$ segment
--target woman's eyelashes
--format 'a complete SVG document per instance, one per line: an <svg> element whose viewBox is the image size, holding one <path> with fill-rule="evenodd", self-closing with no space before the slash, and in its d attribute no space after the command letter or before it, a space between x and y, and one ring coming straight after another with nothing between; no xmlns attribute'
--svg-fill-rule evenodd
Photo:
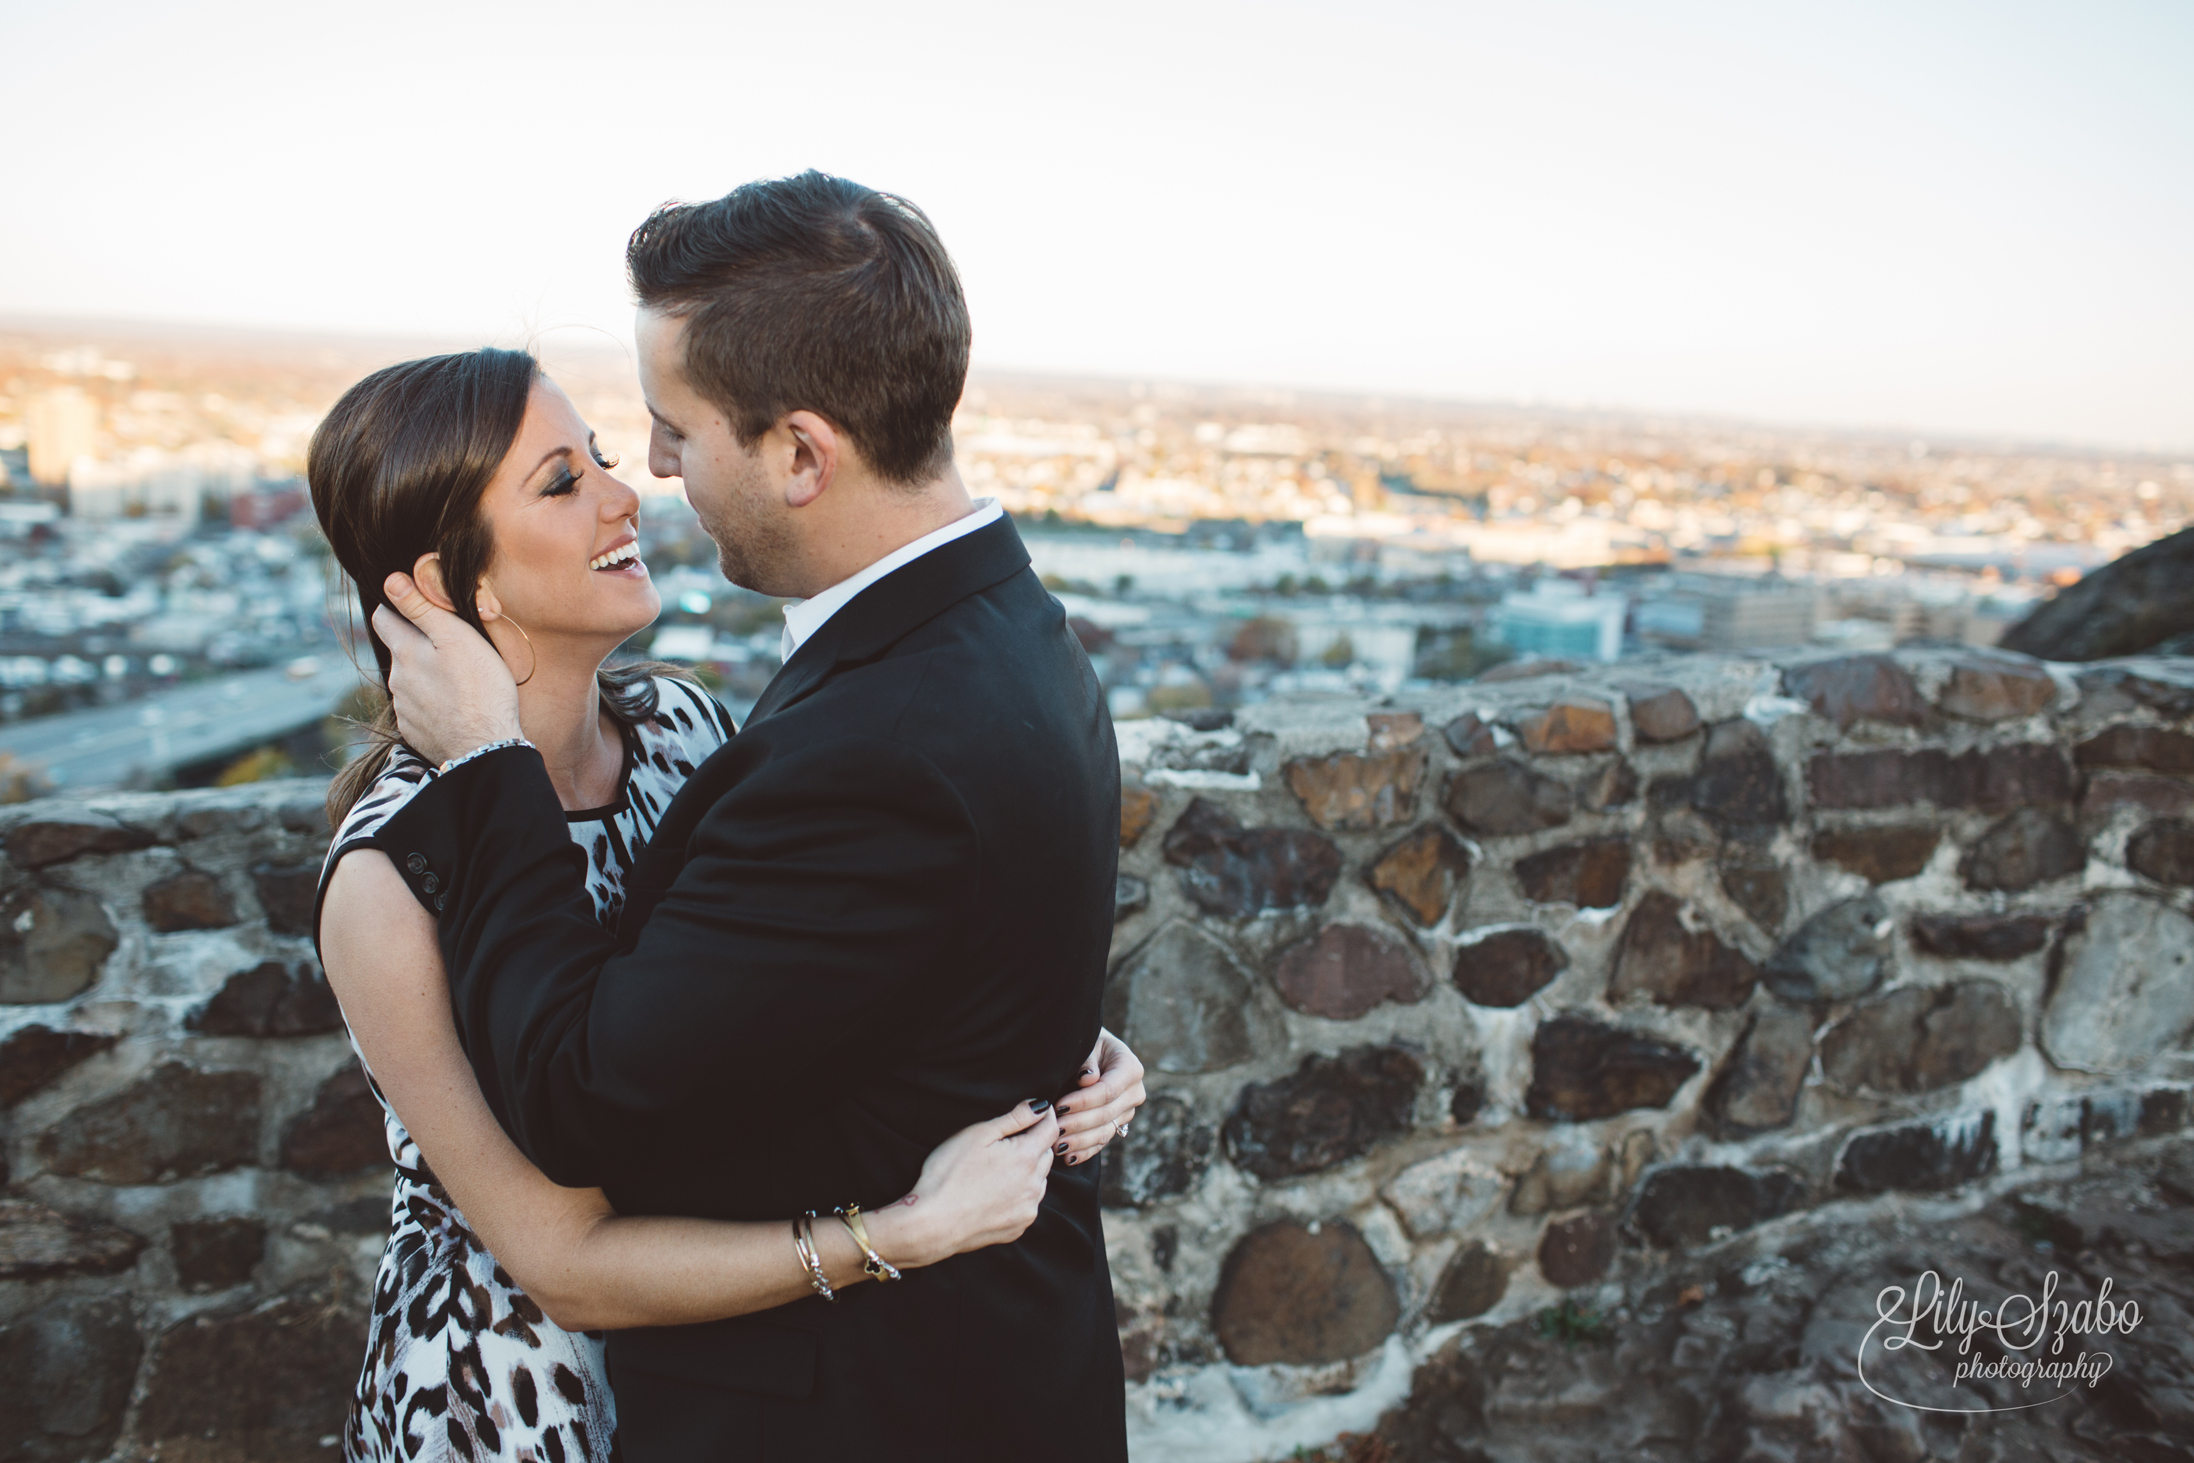
<svg viewBox="0 0 2194 1463"><path fill-rule="evenodd" d="M578 483L578 477L567 464L557 470L556 474L542 490L542 496L547 497L565 496L576 490Z"/></svg>
<svg viewBox="0 0 2194 1463"><path fill-rule="evenodd" d="M618 464L620 459L617 454L609 453L602 449L596 440L590 437L589 451L597 465L605 470L614 469Z"/></svg>

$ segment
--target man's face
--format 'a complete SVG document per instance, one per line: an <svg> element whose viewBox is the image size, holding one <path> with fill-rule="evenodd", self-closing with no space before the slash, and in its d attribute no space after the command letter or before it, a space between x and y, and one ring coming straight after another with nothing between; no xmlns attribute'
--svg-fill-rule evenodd
<svg viewBox="0 0 2194 1463"><path fill-rule="evenodd" d="M640 383L652 418L648 467L658 477L682 477L687 498L700 523L718 547L720 567L729 581L759 593L797 597L796 532L780 485L773 481L760 450L750 450L739 443L723 410L694 391L684 372L686 320L642 307L636 326Z"/></svg>

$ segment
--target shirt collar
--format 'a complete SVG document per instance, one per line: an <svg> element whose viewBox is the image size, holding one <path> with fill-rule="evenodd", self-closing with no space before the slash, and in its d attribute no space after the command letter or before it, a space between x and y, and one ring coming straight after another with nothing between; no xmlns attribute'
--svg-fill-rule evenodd
<svg viewBox="0 0 2194 1463"><path fill-rule="evenodd" d="M1004 516L995 498L976 499L970 513L905 545L848 578L805 600L790 602L783 607L784 623L781 644L781 659L789 662L796 651L835 613L875 582L935 549L985 527Z"/></svg>

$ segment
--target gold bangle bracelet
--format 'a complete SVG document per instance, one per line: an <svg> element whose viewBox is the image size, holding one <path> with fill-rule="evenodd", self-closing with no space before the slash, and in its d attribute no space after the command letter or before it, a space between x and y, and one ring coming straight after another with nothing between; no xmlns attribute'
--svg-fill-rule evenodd
<svg viewBox="0 0 2194 1463"><path fill-rule="evenodd" d="M793 1236L797 1252L813 1289L826 1301L835 1302L835 1293L829 1282L813 1239L812 1226L815 1214L810 1210L806 1215L793 1221Z"/></svg>
<svg viewBox="0 0 2194 1463"><path fill-rule="evenodd" d="M858 1204L850 1204L835 1211L865 1257L863 1267L864 1273L880 1282L896 1281L904 1278L899 1269L881 1257L870 1242Z"/></svg>

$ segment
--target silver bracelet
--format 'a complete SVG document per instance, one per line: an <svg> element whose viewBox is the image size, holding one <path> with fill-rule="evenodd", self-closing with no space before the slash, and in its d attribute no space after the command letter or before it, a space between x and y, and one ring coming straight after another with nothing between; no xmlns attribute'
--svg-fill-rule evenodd
<svg viewBox="0 0 2194 1463"><path fill-rule="evenodd" d="M512 747L522 747L538 750L531 741L523 737L516 737L489 743L447 760L434 771L437 777L443 776L467 762L491 752Z"/></svg>

